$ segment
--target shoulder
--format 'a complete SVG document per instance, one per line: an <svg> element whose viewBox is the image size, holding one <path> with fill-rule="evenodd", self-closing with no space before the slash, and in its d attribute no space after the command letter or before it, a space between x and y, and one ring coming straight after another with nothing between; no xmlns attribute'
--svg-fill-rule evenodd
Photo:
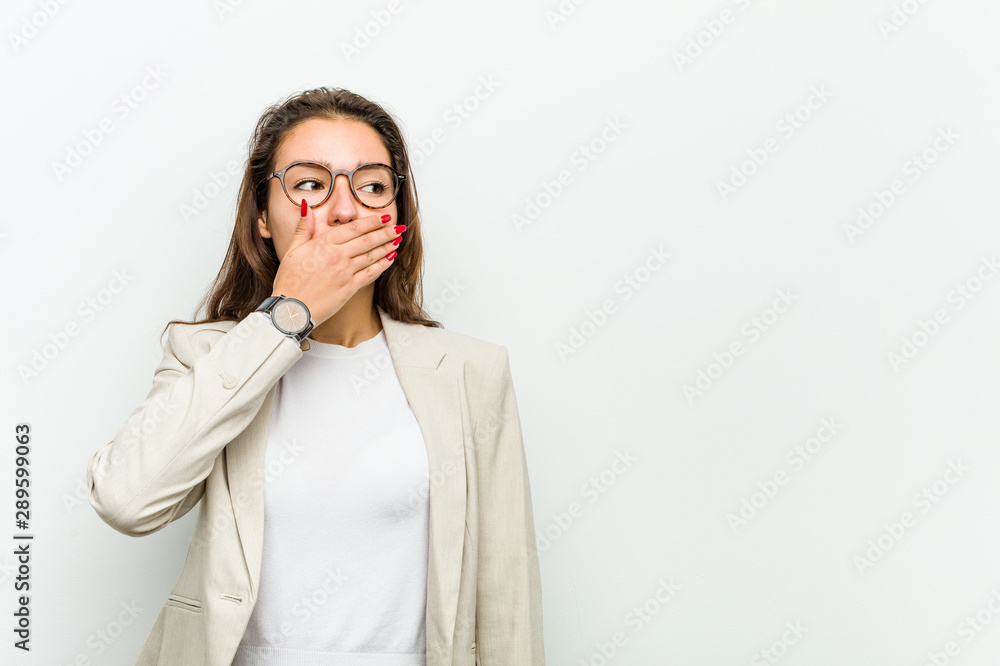
<svg viewBox="0 0 1000 666"><path fill-rule="evenodd" d="M418 334L430 350L443 351L438 369L450 372L460 377L471 406L480 406L487 402L496 401L501 395L513 390L508 351L507 346L468 335L444 329L419 326L424 330Z"/></svg>
<svg viewBox="0 0 1000 666"><path fill-rule="evenodd" d="M509 373L509 356L506 346L469 335L443 328L405 323L383 316L383 326L388 328L387 337L393 357L408 364L439 366L461 373L474 385L483 383L492 376L496 380ZM168 326L166 347L182 362L188 365L195 359L209 351L216 342L235 327L244 323L231 320L195 324L175 323Z"/></svg>
<svg viewBox="0 0 1000 666"><path fill-rule="evenodd" d="M383 316L383 323L391 351L405 362L418 357L420 364L456 368L466 366L490 368L505 349L503 345L444 328L405 323ZM413 354L405 353L394 353L400 350L412 350Z"/></svg>
<svg viewBox="0 0 1000 666"><path fill-rule="evenodd" d="M492 364L506 347L502 345L472 336L441 328L423 327L429 339L446 349L448 354L468 362Z"/></svg>
<svg viewBox="0 0 1000 666"><path fill-rule="evenodd" d="M469 367L477 368L492 365L504 346L472 336L439 327L402 322L391 317L382 308L378 307L387 343L394 362L400 365L457 370Z"/></svg>

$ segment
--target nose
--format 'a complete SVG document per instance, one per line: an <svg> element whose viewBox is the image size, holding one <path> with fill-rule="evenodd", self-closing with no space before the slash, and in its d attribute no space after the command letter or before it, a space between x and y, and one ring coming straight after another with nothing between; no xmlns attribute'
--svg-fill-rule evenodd
<svg viewBox="0 0 1000 666"><path fill-rule="evenodd" d="M357 209L357 201L351 190L350 180L346 174L337 174L334 178L330 197L321 208L326 208L327 222L330 225L347 223L358 216Z"/></svg>

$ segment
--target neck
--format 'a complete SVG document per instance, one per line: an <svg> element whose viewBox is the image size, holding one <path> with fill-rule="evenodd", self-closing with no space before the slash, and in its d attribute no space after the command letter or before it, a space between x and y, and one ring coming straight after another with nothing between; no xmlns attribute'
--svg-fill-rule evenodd
<svg viewBox="0 0 1000 666"><path fill-rule="evenodd" d="M336 313L312 330L308 337L318 342L338 345L351 348L376 336L382 329L381 320L373 304L373 290L367 289L358 292Z"/></svg>

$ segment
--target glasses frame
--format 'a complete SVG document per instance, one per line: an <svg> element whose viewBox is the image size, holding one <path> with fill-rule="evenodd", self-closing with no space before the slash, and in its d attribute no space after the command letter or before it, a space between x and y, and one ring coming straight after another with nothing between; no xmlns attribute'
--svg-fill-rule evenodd
<svg viewBox="0 0 1000 666"><path fill-rule="evenodd" d="M393 203L398 196L406 177L388 165L376 162L362 164L351 170L332 170L324 164L307 160L291 163L281 170L271 173L264 182L268 183L271 178L277 177L286 196L293 205L300 206L302 201L295 201L290 195L287 190L284 179L285 172L294 166L306 164L322 168L329 173L331 186L323 200L314 205L307 204L309 208L316 208L324 204L329 198L333 192L337 176L344 175L348 176L351 193L362 206L372 210L379 210L387 207ZM353 185L353 177L356 171L369 166L378 166L386 168L396 177L394 196L386 204L376 207L368 205L360 199Z"/></svg>

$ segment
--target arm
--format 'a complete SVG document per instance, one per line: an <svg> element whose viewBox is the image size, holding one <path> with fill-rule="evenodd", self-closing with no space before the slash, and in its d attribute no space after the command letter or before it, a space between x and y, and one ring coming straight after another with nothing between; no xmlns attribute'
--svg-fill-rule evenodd
<svg viewBox="0 0 1000 666"><path fill-rule="evenodd" d="M479 496L479 545L476 614L477 652L484 666L544 666L544 655L540 574L534 527L529 481L521 429L506 347L501 346L495 360L474 425Z"/></svg>
<svg viewBox="0 0 1000 666"><path fill-rule="evenodd" d="M182 326L174 324L169 328L162 359L155 371L152 386L144 402L135 409L113 439L101 445L88 462L87 476L90 503L105 522L129 536L142 536L158 531L190 510L204 495L205 482L223 448L244 430L257 413L268 391L303 353L294 341L282 334L263 315L251 313L215 342L208 352L195 359Z"/></svg>

